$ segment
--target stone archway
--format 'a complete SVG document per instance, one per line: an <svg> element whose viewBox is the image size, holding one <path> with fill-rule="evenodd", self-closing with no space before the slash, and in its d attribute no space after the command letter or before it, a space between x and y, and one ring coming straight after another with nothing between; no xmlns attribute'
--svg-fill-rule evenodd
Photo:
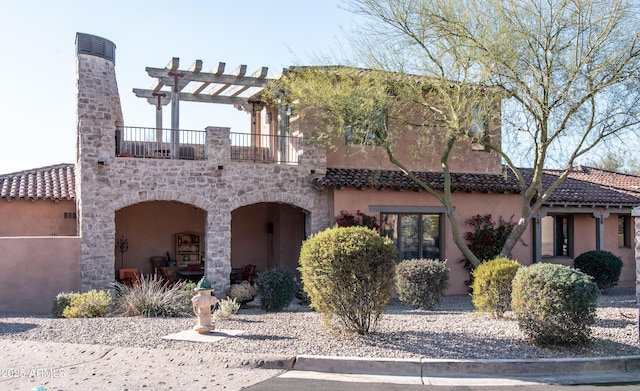
<svg viewBox="0 0 640 391"><path fill-rule="evenodd" d="M204 245L204 230L206 218L206 211L188 204L172 201L145 201L115 211L116 230L115 234L116 240L124 238L128 244L128 250L121 255L116 244L115 268L136 268L146 275L150 275L155 272L150 261L153 256L168 257L172 260L176 260L175 247L175 234L182 232L192 232L197 234L201 237Z"/></svg>
<svg viewBox="0 0 640 391"><path fill-rule="evenodd" d="M297 207L288 204L267 202L262 202L241 207L232 211L231 238L231 268L240 268L248 264L256 265L259 272L274 267L279 267L296 272L301 244L306 236L306 220L307 212Z"/></svg>

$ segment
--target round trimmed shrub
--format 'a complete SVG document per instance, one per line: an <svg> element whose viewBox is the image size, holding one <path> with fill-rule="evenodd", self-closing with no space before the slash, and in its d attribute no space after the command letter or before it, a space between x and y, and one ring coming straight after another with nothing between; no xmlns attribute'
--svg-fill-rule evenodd
<svg viewBox="0 0 640 391"><path fill-rule="evenodd" d="M589 276L578 270L566 266L554 264L537 264L527 267L520 267L513 281L512 302L513 309L517 316L519 328L536 343L543 345L583 344L589 340L591 333L590 327L595 321L596 309L599 293L599 289Z"/></svg>
<svg viewBox="0 0 640 391"><path fill-rule="evenodd" d="M336 227L327 229L308 238L302 245L300 256L300 270L304 289L310 299L311 307L320 313L326 326L330 325L332 319L335 315L346 330L364 334L374 331L378 321L392 295L393 284L397 254L395 245L389 238L380 236L377 232L367 227Z"/></svg>
<svg viewBox="0 0 640 391"><path fill-rule="evenodd" d="M260 305L263 310L270 312L280 311L289 306L293 299L296 291L296 283L294 274L291 271L279 268L273 268L260 273L259 278L257 283L258 293L260 297Z"/></svg>
<svg viewBox="0 0 640 391"><path fill-rule="evenodd" d="M52 308L52 316L58 318L62 318L64 309L68 306L73 298L80 294L77 292L62 292L55 296L54 302Z"/></svg>
<svg viewBox="0 0 640 391"><path fill-rule="evenodd" d="M496 318L502 318L511 305L512 282L521 264L514 260L506 258L497 258L481 263L472 273L473 278L472 289L472 302L476 311L490 313Z"/></svg>
<svg viewBox="0 0 640 391"><path fill-rule="evenodd" d="M68 306L64 309L62 314L66 318L85 318L104 317L109 313L109 309L112 299L111 295L109 292L102 290L91 290L77 295L72 298Z"/></svg>
<svg viewBox="0 0 640 391"><path fill-rule="evenodd" d="M621 258L607 251L598 251L594 250L583 253L574 259L574 267L580 270L593 278L595 282L602 291L613 287L618 284L623 264Z"/></svg>
<svg viewBox="0 0 640 391"><path fill-rule="evenodd" d="M411 260L405 260L396 265L396 288L400 301L407 303L419 309L429 310L433 310L439 303L449 285L449 271L446 267L446 261L427 259L413 259Z"/></svg>

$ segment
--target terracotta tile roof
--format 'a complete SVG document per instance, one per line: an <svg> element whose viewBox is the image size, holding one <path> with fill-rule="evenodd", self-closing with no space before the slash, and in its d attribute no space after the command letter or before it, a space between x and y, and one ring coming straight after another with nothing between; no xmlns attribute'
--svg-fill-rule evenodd
<svg viewBox="0 0 640 391"><path fill-rule="evenodd" d="M413 190L417 191L421 188L400 171L364 169L328 168L325 177L314 178L314 184L319 187L334 187L340 189L347 187L362 189L368 188L375 189ZM476 192L519 193L519 186L512 176L505 178L505 175L487 174L452 173L452 191ZM444 174L436 172L413 172L417 177L437 190L442 190L444 186Z"/></svg>
<svg viewBox="0 0 640 391"><path fill-rule="evenodd" d="M619 173L608 171L586 166L576 166L570 175L570 178L588 181L592 183L633 193L640 193L640 176Z"/></svg>
<svg viewBox="0 0 640 391"><path fill-rule="evenodd" d="M595 169L574 173L561 184L549 198L547 204L557 204L577 206L640 206L640 191L634 192L628 189L635 189L636 182L640 186L640 177L617 174ZM339 189L350 187L361 189L369 189L420 190L419 186L411 181L401 171L390 171L363 169L328 168L325 176L314 179L313 183L318 187L333 187ZM509 170L507 175L485 174L452 173L452 191L492 193L520 193L517 181ZM417 177L430 185L436 190L443 190L443 174L435 172L416 172ZM543 187L548 188L560 172L552 170L546 170L543 179ZM521 169L525 179L530 179L533 171L529 169ZM618 176L631 177L621 181L617 181Z"/></svg>
<svg viewBox="0 0 640 391"><path fill-rule="evenodd" d="M590 182L586 179L576 179L570 176L555 190L547 200L547 204L555 203L560 204L583 205L624 205L629 206L636 205L640 205L640 193L634 194L617 189ZM543 180L545 187L548 187L557 175L552 175L546 174Z"/></svg>
<svg viewBox="0 0 640 391"><path fill-rule="evenodd" d="M37 200L41 199L58 200L71 200L75 198L75 164L59 164L55 165L18 172L6 174L0 174L0 199L24 199Z"/></svg>

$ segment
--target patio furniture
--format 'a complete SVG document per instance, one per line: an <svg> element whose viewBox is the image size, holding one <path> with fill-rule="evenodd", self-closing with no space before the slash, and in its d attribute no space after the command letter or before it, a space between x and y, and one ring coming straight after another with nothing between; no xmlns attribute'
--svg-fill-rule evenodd
<svg viewBox="0 0 640 391"><path fill-rule="evenodd" d="M256 265L249 264L244 266L240 275L232 273L231 278L231 284L238 284L243 282L241 281L247 281L253 284L255 275Z"/></svg>
<svg viewBox="0 0 640 391"><path fill-rule="evenodd" d="M130 287L140 282L141 277L141 273L139 269L135 268L123 268L119 270L119 275L118 273L119 278L118 278L121 283Z"/></svg>
<svg viewBox="0 0 640 391"><path fill-rule="evenodd" d="M166 287L172 287L176 282L171 276L168 269L164 267L160 267L159 270L160 274L165 282Z"/></svg>

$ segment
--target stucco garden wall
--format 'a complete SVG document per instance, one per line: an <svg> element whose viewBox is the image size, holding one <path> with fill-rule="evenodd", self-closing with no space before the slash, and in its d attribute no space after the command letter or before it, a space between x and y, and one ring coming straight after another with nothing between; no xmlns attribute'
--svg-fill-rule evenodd
<svg viewBox="0 0 640 391"><path fill-rule="evenodd" d="M80 291L80 237L47 236L49 237L0 237L0 263L3 267L0 277L0 312L25 313L34 313L45 314L50 313L55 296L61 292Z"/></svg>
<svg viewBox="0 0 640 391"><path fill-rule="evenodd" d="M76 205L74 200L62 200L58 201L46 200L35 200L15 199L10 202L2 200L0 203L0 215L3 219L3 223L0 226L0 237L31 236L78 236L77 218L65 218L65 212L68 217L76 216Z"/></svg>

